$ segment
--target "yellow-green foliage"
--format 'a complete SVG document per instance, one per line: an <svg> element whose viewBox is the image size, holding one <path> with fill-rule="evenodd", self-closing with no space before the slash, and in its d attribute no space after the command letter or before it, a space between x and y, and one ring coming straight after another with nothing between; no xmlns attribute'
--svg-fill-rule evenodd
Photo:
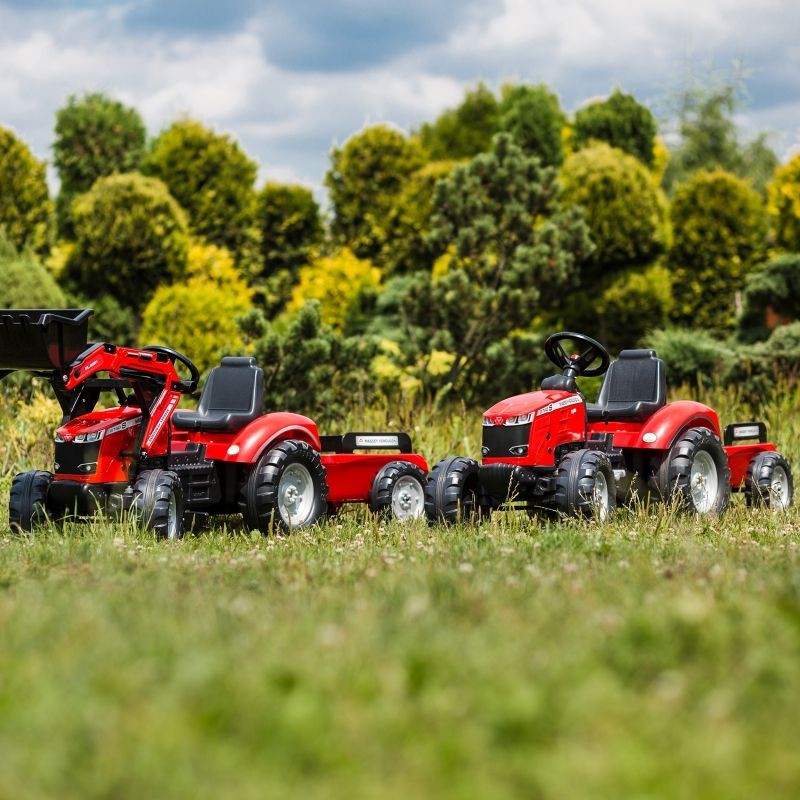
<svg viewBox="0 0 800 800"><path fill-rule="evenodd" d="M668 244L668 230L666 201L652 173L635 157L603 143L598 143L569 155L562 170L562 200L566 205L582 205L596 249L587 265L589 274L602 275L628 265L648 262L661 253Z"/></svg>
<svg viewBox="0 0 800 800"><path fill-rule="evenodd" d="M0 230L0 308L32 308L63 307L65 301L63 293L50 273L40 262L30 249L19 253L13 245L5 239Z"/></svg>
<svg viewBox="0 0 800 800"><path fill-rule="evenodd" d="M60 422L62 415L59 405L47 386L31 391L24 389L7 379L0 388L0 402L2 409L0 416L0 439L3 443L0 453L0 474L5 475L33 468L42 469L51 469L53 460L53 432Z"/></svg>
<svg viewBox="0 0 800 800"><path fill-rule="evenodd" d="M223 353L240 353L245 344L234 320L245 313L250 307L252 293L234 264L230 253L223 248L199 243L190 247L187 265L188 278L186 282L159 288L144 311L140 336L141 345L164 344L187 354L202 371L215 365Z"/></svg>
<svg viewBox="0 0 800 800"><path fill-rule="evenodd" d="M54 215L53 204L49 198L45 172L45 164L34 157L27 145L9 129L0 127L0 231L4 230L8 240L19 250L29 248L38 254L45 254L50 244Z"/></svg>
<svg viewBox="0 0 800 800"><path fill-rule="evenodd" d="M768 209L777 243L782 247L791 251L800 251L800 153L786 164L776 169L774 180L768 187Z"/></svg>
<svg viewBox="0 0 800 800"><path fill-rule="evenodd" d="M671 208L674 243L669 257L673 278L673 294L675 299L674 320L678 322L725 332L731 329L735 316L735 296L744 286L746 276L763 255L766 230L766 214L760 195L746 182L723 170L701 171L676 189Z"/></svg>
<svg viewBox="0 0 800 800"><path fill-rule="evenodd" d="M287 308L291 312L297 312L308 300L319 299L322 322L340 332L357 323L364 308L380 290L381 272L369 260L357 258L347 247L330 256L319 258L300 270L299 279Z"/></svg>

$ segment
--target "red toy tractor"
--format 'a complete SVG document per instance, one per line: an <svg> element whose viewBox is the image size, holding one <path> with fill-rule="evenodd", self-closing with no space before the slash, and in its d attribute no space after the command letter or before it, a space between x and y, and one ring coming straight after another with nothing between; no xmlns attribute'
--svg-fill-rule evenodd
<svg viewBox="0 0 800 800"><path fill-rule="evenodd" d="M563 371L542 381L540 390L505 399L483 413L482 463L466 457L448 458L436 464L429 474L425 496L426 513L431 521L453 522L459 518L470 518L499 508L520 507L528 511L608 518L618 501L629 502L636 497L672 502L699 514L722 514L728 506L731 491L743 491L748 504L785 508L793 501L793 482L789 464L766 439L765 423L753 422L728 425L723 434L715 410L694 401L666 402L665 366L653 350L623 350L613 364L604 346L587 336L570 332L552 334L543 346L548 358ZM576 377L605 375L596 404L586 403L576 384ZM577 355L569 355L561 344L567 340L577 346Z"/></svg>
<svg viewBox="0 0 800 800"><path fill-rule="evenodd" d="M17 475L12 484L8 517L12 526L27 531L49 518L90 515L98 510L113 514L130 512L162 538L180 538L185 517L195 523L215 514L241 513L247 526L265 532L273 525L288 529L306 527L344 503L368 502L373 510L404 520L423 516L426 461L412 451L410 437L404 433L353 433L320 437L316 424L306 416L285 412L263 414L263 373L252 357L229 357L210 372L195 411L177 410L181 395L194 393L200 377L197 368L185 355L163 346L131 348L105 344L86 345L89 310L0 310L0 378L20 368L50 380L64 416L55 436L55 472L34 470ZM94 410L102 392L116 394L117 406Z"/></svg>

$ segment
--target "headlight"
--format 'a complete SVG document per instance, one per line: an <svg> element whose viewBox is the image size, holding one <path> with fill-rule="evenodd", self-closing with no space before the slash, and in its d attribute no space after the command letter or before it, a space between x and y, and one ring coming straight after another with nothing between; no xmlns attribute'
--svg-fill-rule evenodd
<svg viewBox="0 0 800 800"><path fill-rule="evenodd" d="M57 432L56 432L54 440L57 443L62 443L64 440L62 436Z"/></svg>
<svg viewBox="0 0 800 800"><path fill-rule="evenodd" d="M494 424L492 420L488 417L484 417L483 420L483 426L486 427L493 426Z"/></svg>
<svg viewBox="0 0 800 800"><path fill-rule="evenodd" d="M511 417L505 420L504 425L509 426L520 425L530 423L533 417L532 412L527 414Z"/></svg>
<svg viewBox="0 0 800 800"><path fill-rule="evenodd" d="M95 432L75 435L73 442L78 444L95 442L101 440L103 437L104 432L102 430Z"/></svg>

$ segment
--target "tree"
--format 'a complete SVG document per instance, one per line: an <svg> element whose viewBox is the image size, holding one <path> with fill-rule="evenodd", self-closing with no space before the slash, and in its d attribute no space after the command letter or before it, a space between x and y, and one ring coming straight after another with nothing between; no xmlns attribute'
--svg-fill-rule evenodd
<svg viewBox="0 0 800 800"><path fill-rule="evenodd" d="M768 186L768 209L776 241L778 245L791 251L800 252L800 153L784 165L775 170L774 179Z"/></svg>
<svg viewBox="0 0 800 800"><path fill-rule="evenodd" d="M498 104L494 95L482 82L473 89L467 90L463 101L457 108L445 110L433 123L424 123L419 132L419 138L431 160L454 160L468 158L490 149L492 137L498 131L499 111Z"/></svg>
<svg viewBox="0 0 800 800"><path fill-rule="evenodd" d="M503 88L499 112L499 129L511 134L518 145L528 154L538 156L546 166L558 166L562 163L564 156L562 133L566 120L557 96L549 90L546 85L523 85L508 85Z"/></svg>
<svg viewBox="0 0 800 800"><path fill-rule="evenodd" d="M358 257L376 259L386 241L388 220L397 198L409 177L423 165L423 153L419 144L386 125L376 125L365 129L349 139L341 149L335 147L331 155L331 167L325 178L334 214L331 231L340 243L351 248Z"/></svg>
<svg viewBox="0 0 800 800"><path fill-rule="evenodd" d="M18 250L29 249L38 254L46 253L51 243L53 215L53 206L48 193L44 164L35 158L26 144L9 129L0 127L0 226L9 242Z"/></svg>
<svg viewBox="0 0 800 800"><path fill-rule="evenodd" d="M64 295L52 276L31 250L19 252L12 242L0 234L0 300L0 308L61 308L65 303Z"/></svg>
<svg viewBox="0 0 800 800"><path fill-rule="evenodd" d="M653 114L648 108L637 101L632 95L624 93L618 88L607 99L591 103L576 112L573 134L576 149L583 147L593 141L601 141L635 156L648 167L653 167L657 125Z"/></svg>
<svg viewBox="0 0 800 800"><path fill-rule="evenodd" d="M490 152L478 155L467 164L456 167L448 178L437 184L431 236L447 254L433 274L417 273L409 278L400 307L400 327L418 354L446 351L452 356L449 368L437 384L455 386L470 398L480 393L479 380L487 373L486 349L508 337L516 329L529 329L542 304L554 301L574 271L577 262L592 251L587 229L578 210L558 208L555 169L542 166L538 158L526 155L507 133L496 135Z"/></svg>
<svg viewBox="0 0 800 800"><path fill-rule="evenodd" d="M751 273L748 277L743 295L743 308L739 323L739 337L741 341L750 342L767 339L776 327L800 320L800 254L787 254L773 259L762 268Z"/></svg>
<svg viewBox="0 0 800 800"><path fill-rule="evenodd" d="M257 221L260 232L263 275L269 276L280 270L287 270L293 273L310 260L313 250L322 240L322 226L319 207L310 190L302 186L268 182L257 196Z"/></svg>
<svg viewBox="0 0 800 800"><path fill-rule="evenodd" d="M145 152L146 132L144 124L137 111L101 93L90 93L79 97L72 95L64 107L56 111L55 140L53 145L54 161L61 183L58 199L59 229L64 233L71 233L70 204L77 194L88 191L98 178L117 173L126 173L138 170Z"/></svg>
<svg viewBox="0 0 800 800"><path fill-rule="evenodd" d="M604 143L598 143L570 155L563 167L561 200L567 205L580 205L583 209L595 248L590 258L581 268L584 285L626 267L649 263L666 249L668 242L668 233L666 200L656 185L653 176L638 159Z"/></svg>
<svg viewBox="0 0 800 800"><path fill-rule="evenodd" d="M381 272L368 260L357 259L351 251L346 248L329 256L316 259L299 271L299 279L292 293L292 298L287 307L288 312L297 312L310 300L319 301L319 312L322 323L339 332L356 333L363 330L380 288Z"/></svg>
<svg viewBox="0 0 800 800"><path fill-rule="evenodd" d="M229 353L240 354L244 347L244 341L236 320L247 313L251 306L252 292L227 251L215 246L196 243L189 250L186 281L158 288L143 313L139 339L142 345L153 344L164 344L187 354L202 371L216 365L222 355Z"/></svg>
<svg viewBox="0 0 800 800"><path fill-rule="evenodd" d="M195 120L185 119L174 123L159 135L152 144L144 165L145 172L162 180L178 203L185 209L192 231L209 242L228 249L236 258L250 264L257 258L258 235L255 222L256 204L255 182L257 167L231 136L216 133Z"/></svg>
<svg viewBox="0 0 800 800"><path fill-rule="evenodd" d="M673 292L675 300L674 321L721 332L729 332L734 324L736 293L743 288L746 276L764 254L767 216L760 195L744 181L722 170L697 172L691 180L676 189L671 208L671 216L674 240L669 259L673 275Z"/></svg>
<svg viewBox="0 0 800 800"><path fill-rule="evenodd" d="M188 246L186 215L161 181L133 173L109 176L97 180L90 191L78 197L73 204L76 245L69 258L64 274L72 289L89 297L113 295L122 305L140 309L160 284L177 279L184 273Z"/></svg>

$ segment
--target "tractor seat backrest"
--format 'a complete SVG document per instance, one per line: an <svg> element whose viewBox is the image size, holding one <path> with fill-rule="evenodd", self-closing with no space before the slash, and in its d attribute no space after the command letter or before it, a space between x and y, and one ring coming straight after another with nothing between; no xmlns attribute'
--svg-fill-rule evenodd
<svg viewBox="0 0 800 800"><path fill-rule="evenodd" d="M193 430L209 430L234 432L239 430L262 414L264 394L264 381L263 372L253 357L224 357L219 366L212 369L207 379L199 401L197 411L176 411L172 417L172 423L175 428Z"/></svg>
<svg viewBox="0 0 800 800"><path fill-rule="evenodd" d="M648 418L666 403L666 382L664 362L658 358L655 351L650 349L622 350L618 359L611 364L604 378L596 403L587 405L587 415L590 420L626 420L643 421Z"/></svg>

